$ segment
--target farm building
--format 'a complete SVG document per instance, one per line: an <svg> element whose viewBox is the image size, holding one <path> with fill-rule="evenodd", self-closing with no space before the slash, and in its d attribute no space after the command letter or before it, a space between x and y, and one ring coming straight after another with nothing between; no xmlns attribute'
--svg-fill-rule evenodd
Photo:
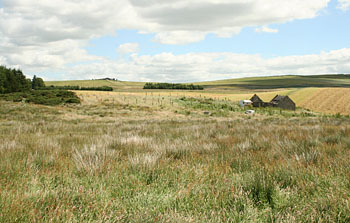
<svg viewBox="0 0 350 223"><path fill-rule="evenodd" d="M296 109L296 105L295 104L288 96L277 95L269 102L270 106L275 107L277 107L290 110L294 110Z"/></svg>
<svg viewBox="0 0 350 223"><path fill-rule="evenodd" d="M294 102L287 96L277 95L269 102L264 102L259 96L255 94L251 99L254 108L255 107L278 107L283 109L294 110L296 109L296 106Z"/></svg>
<svg viewBox="0 0 350 223"><path fill-rule="evenodd" d="M250 100L252 101L253 107L263 107L264 103L263 101L258 95L254 94L254 95Z"/></svg>

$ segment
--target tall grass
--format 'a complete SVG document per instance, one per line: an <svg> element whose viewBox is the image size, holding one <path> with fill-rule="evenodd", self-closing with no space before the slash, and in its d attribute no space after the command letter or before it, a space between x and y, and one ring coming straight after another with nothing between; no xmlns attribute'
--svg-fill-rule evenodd
<svg viewBox="0 0 350 223"><path fill-rule="evenodd" d="M183 115L166 110L152 108L147 110L141 106L131 109L111 100L109 104L94 106L90 104L60 107L49 107L1 102L0 115L0 222L350 222L350 169L348 163L350 156L350 120L346 118L290 116L261 114L256 116L246 116L237 111L209 117L205 115Z"/></svg>

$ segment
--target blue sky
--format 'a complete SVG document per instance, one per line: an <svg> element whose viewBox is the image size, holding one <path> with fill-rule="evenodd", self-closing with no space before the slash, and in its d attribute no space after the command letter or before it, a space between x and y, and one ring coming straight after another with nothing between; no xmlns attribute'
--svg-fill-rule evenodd
<svg viewBox="0 0 350 223"><path fill-rule="evenodd" d="M73 79L86 79L110 76L125 80L142 81L163 81L184 82L254 76L293 74L350 73L350 28L350 0L313 0L309 2L294 0L248 1L244 3L238 0L196 0L192 2L181 0L166 1L156 0L143 5L143 1L121 0L116 3L108 0L97 3L91 0L72 2L65 0L54 0L50 2L42 2L14 0L0 0L0 41L0 63L9 66L21 67L28 76L38 74L48 80Z"/></svg>
<svg viewBox="0 0 350 223"><path fill-rule="evenodd" d="M259 54L266 58L278 56L317 54L323 51L329 51L346 47L350 47L350 28L346 28L350 23L350 13L337 9L337 1L332 1L327 8L320 12L320 16L313 19L308 19L289 22L282 24L273 24L268 27L278 29L279 33L259 33L255 32L256 27L248 27L243 29L240 34L232 36L231 38L218 38L211 34L207 35L205 40L195 43L175 45L162 44L154 41L154 34L139 34L137 30L116 30L114 37L112 35L94 39L89 42L90 46L86 47L89 54L103 56L107 56L112 59L122 56L114 49L119 45L132 42L139 42L139 55L153 55L165 52L171 52L177 55L194 52L198 53L205 52L230 52L246 54Z"/></svg>

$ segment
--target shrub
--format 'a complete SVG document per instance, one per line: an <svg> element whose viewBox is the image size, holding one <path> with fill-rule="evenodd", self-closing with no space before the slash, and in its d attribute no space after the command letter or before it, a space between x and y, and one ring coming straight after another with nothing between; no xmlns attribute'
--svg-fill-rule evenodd
<svg viewBox="0 0 350 223"><path fill-rule="evenodd" d="M0 95L0 99L7 100L5 101L22 102L20 101L25 102L37 104L50 105L57 105L65 103L80 103L80 99L78 98L74 92L72 92L61 90L33 90L35 91L20 92Z"/></svg>

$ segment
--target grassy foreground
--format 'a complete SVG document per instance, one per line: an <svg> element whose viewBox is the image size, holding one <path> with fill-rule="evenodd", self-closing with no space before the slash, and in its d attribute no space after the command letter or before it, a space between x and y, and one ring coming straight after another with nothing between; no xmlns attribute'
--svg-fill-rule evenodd
<svg viewBox="0 0 350 223"><path fill-rule="evenodd" d="M169 99L159 93L156 98L142 100L134 95L109 94L108 98L100 99L98 93L79 93L83 104L52 107L0 101L0 218L0 222L350 222L350 122L349 118L338 116L309 115L303 111L292 113L261 109L256 116L247 116L233 104L223 100L201 98ZM212 116L204 115L202 110L210 110Z"/></svg>

